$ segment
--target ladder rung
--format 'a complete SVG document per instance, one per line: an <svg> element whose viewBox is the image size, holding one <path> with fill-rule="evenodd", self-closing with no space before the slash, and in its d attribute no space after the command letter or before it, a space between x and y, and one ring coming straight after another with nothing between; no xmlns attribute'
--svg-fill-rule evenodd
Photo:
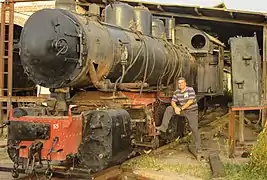
<svg viewBox="0 0 267 180"><path fill-rule="evenodd" d="M3 74L8 74L8 72L3 72Z"/></svg>
<svg viewBox="0 0 267 180"><path fill-rule="evenodd" d="M8 59L8 56L3 56L4 59Z"/></svg>

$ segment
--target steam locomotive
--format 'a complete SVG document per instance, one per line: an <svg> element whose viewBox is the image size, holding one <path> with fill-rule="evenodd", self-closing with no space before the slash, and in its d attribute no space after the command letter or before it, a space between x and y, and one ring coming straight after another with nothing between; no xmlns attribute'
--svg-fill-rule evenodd
<svg viewBox="0 0 267 180"><path fill-rule="evenodd" d="M173 117L166 132L158 136L154 127L160 125L165 108L169 105L172 93L176 88L176 79L180 76L185 77L189 85L194 87L198 93L199 99L213 94L222 95L223 44L213 38L202 31L188 26L175 26L171 19L165 19L166 29L162 20L153 16L146 7L133 7L124 3L117 2L105 7L103 11L104 21L99 15L99 7L93 4L90 12L86 17L73 11L59 8L39 10L29 17L22 31L20 41L20 55L23 67L30 80L39 85L50 89L51 95L45 102L33 106L16 108L10 112L8 131L8 152L10 157L14 162L13 176L18 177L17 167L21 165L29 175L42 166L45 160L48 164L46 173L50 178L54 170L51 162L62 163L65 167L90 169L92 173L100 171L115 164L121 163L131 156L134 152L158 148L162 144L184 135L186 122L182 116ZM189 35L183 37L183 33Z"/></svg>

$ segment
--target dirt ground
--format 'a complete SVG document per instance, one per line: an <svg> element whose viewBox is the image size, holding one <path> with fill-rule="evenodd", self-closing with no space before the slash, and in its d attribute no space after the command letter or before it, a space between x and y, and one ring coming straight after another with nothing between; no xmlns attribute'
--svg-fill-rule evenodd
<svg viewBox="0 0 267 180"><path fill-rule="evenodd" d="M9 158L7 153L7 149L5 148L0 148L0 166L7 167L12 167L12 162ZM0 180L9 180L13 179L10 172L0 172ZM5 145L6 143L6 141L3 137L0 141L0 146Z"/></svg>
<svg viewBox="0 0 267 180"><path fill-rule="evenodd" d="M249 151L254 143L256 142L257 136L256 130L252 124L246 125L244 129L245 145L241 146L237 144L234 158L228 158L228 117L223 109L218 109L205 117L204 117L200 124L201 128L200 130L201 134L203 153L203 158L201 161L197 161L193 155L189 152L187 143L181 143L162 152L153 154L145 155L139 158L130 160L124 164L124 166L133 168L135 173L157 180L188 180L213 179L208 157L212 153L218 153L223 163L244 163L248 162L248 158L242 158L241 154ZM253 122L257 121L257 116L254 114L249 114L246 118L250 117ZM238 140L238 117L236 117L237 121L236 122L236 140ZM226 177L221 179L230 179ZM212 119L215 121L210 121Z"/></svg>
<svg viewBox="0 0 267 180"><path fill-rule="evenodd" d="M187 143L178 143L178 145L172 146L162 152L140 156L139 157L128 161L123 164L124 166L133 168L133 172L152 179L159 180L191 180L212 179L212 177L209 163L207 158L209 154L215 152L219 153L220 157L223 162L234 163L244 163L248 161L248 158L242 158L241 154L251 148L252 145L256 142L257 134L253 125L246 125L244 130L245 146L237 146L235 156L235 158L229 159L228 156L228 117L225 110L221 109L216 109L215 111L208 114L201 120L200 124L201 128L200 128L203 150L204 150L203 154L204 158L200 161L197 161L193 155L188 150ZM6 148L2 148L0 151L0 166L12 166L12 162L10 161L6 152ZM4 179L8 180L13 178L9 172L0 172L0 179ZM254 114L250 114L245 116L253 122L257 121L257 116ZM2 138L0 141L0 145L5 144L6 140ZM238 124L235 126L238 133ZM236 138L238 141L238 134L237 132ZM238 117L236 118L238 122Z"/></svg>

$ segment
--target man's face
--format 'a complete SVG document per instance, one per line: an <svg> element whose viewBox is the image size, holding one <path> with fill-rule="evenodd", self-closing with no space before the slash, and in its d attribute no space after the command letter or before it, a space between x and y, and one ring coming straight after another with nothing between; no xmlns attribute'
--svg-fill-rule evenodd
<svg viewBox="0 0 267 180"><path fill-rule="evenodd" d="M178 88L181 90L185 88L186 87L186 83L185 80L179 80L178 83Z"/></svg>

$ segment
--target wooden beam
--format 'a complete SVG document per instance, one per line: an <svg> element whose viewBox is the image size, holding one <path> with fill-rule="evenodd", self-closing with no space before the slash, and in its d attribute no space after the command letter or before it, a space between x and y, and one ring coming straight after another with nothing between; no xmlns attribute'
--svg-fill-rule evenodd
<svg viewBox="0 0 267 180"><path fill-rule="evenodd" d="M158 9L163 12L165 12L165 11L162 7L161 5L157 5L157 9Z"/></svg>
<svg viewBox="0 0 267 180"><path fill-rule="evenodd" d="M168 12L164 12L164 13L159 11L151 10L150 10L153 15L167 16L171 17L171 16L179 18L185 18L192 19L203 20L212 21L228 23L233 23L237 24L250 25L263 27L265 24L266 23L249 22L242 20L238 20L222 18L215 17L201 16L196 16L188 14L172 13Z"/></svg>
<svg viewBox="0 0 267 180"><path fill-rule="evenodd" d="M239 113L239 142L242 146L244 143L244 110L240 110Z"/></svg>
<svg viewBox="0 0 267 180"><path fill-rule="evenodd" d="M229 14L233 19L234 17L234 16L233 12L229 12Z"/></svg>
<svg viewBox="0 0 267 180"><path fill-rule="evenodd" d="M212 172L213 179L214 178L221 177L225 177L226 175L224 167L222 162L220 158L218 153L213 153L209 155L209 161Z"/></svg>
<svg viewBox="0 0 267 180"><path fill-rule="evenodd" d="M265 24L264 22L260 23L254 22L250 22L243 20L228 19L224 18L214 17L202 16L196 16L188 14L183 14L177 13L167 12L161 7L164 11L158 10L159 11L153 10L152 11L150 7L149 9L150 11L153 15L164 16L173 17L180 18L178 17L183 18L194 19L201 20L214 21L218 22L233 23L237 24L250 25L259 26L263 27ZM88 6L93 3L79 3L78 1L78 4L86 6ZM103 8L104 6L104 4L98 4L99 6ZM125 2L130 4L134 2L125 1ZM142 5L146 6L145 4ZM19 1L21 0L17 0Z"/></svg>
<svg viewBox="0 0 267 180"><path fill-rule="evenodd" d="M199 11L197 7L195 7L194 10L197 14L197 15L202 16L202 15Z"/></svg>
<svg viewBox="0 0 267 180"><path fill-rule="evenodd" d="M9 11L9 20L8 27L9 25L8 34L8 69L8 80L7 84L8 90L8 96L9 98L7 102L7 108L9 113L10 110L12 105L12 101L11 100L12 94L13 74L13 46L14 22L14 3L12 2L10 3L8 3Z"/></svg>
<svg viewBox="0 0 267 180"><path fill-rule="evenodd" d="M234 157L235 149L235 113L237 112L233 111L231 110L233 109L229 108L229 117L228 130L229 134L228 137L229 142L228 140L229 146L229 157L232 158Z"/></svg>
<svg viewBox="0 0 267 180"><path fill-rule="evenodd" d="M6 9L6 5L5 3L1 3L1 17L0 40L0 96L3 96L4 94L4 65L5 47L5 35L6 33L5 28L6 22L5 24ZM3 105L0 101L0 123L3 124L3 120L4 114L3 109ZM1 136L3 133L3 127L1 130Z"/></svg>
<svg viewBox="0 0 267 180"><path fill-rule="evenodd" d="M266 53L267 49L267 26L266 24L263 28L263 59L262 63L263 62L262 76L262 80L263 96L262 97L264 105L267 104L266 101L266 96L267 98L266 92L267 94L266 90L267 86L267 68L266 70L267 66L267 51ZM266 121L266 109L263 109L261 114L262 118L262 124L261 122L262 127L265 127Z"/></svg>

